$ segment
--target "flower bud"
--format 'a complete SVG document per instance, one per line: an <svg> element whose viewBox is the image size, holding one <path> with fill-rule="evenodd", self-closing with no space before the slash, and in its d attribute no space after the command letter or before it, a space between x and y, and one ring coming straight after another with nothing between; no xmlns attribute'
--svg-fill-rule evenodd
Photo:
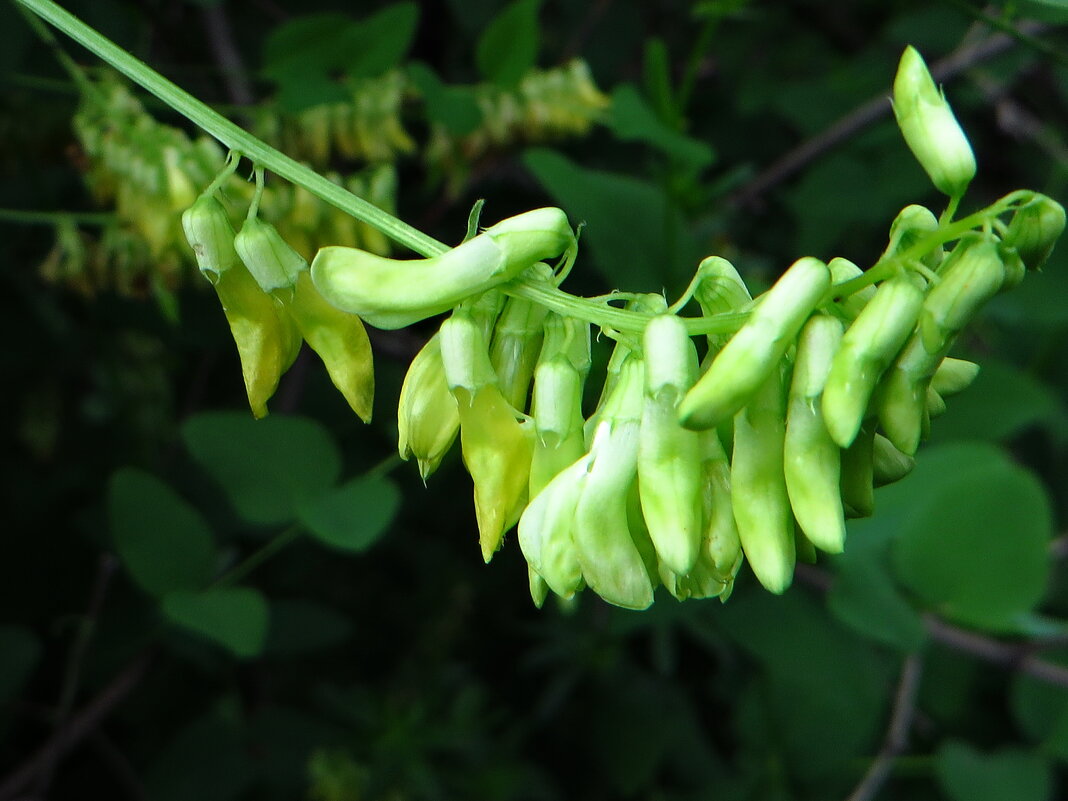
<svg viewBox="0 0 1068 801"><path fill-rule="evenodd" d="M359 315L376 327L391 329L399 328L454 307L466 298L480 294L515 277L540 261L558 256L577 244L563 211L553 208L544 208L509 218L437 257L404 261L388 259L357 249L334 247L321 248L312 263L312 278L326 299L339 308Z"/></svg>
<svg viewBox="0 0 1068 801"><path fill-rule="evenodd" d="M531 501L523 512L519 522L518 537L523 554L532 569L538 573L555 593L563 598L569 598L581 588L583 580L582 570L573 538L576 508L586 482L591 456L584 455L550 481Z"/></svg>
<svg viewBox="0 0 1068 801"><path fill-rule="evenodd" d="M923 344L929 353L941 353L947 345L967 324L984 304L1000 290L1005 278L1005 270L999 251L999 243L993 236L974 232L963 235L941 269L939 283L930 289L923 303L919 328Z"/></svg>
<svg viewBox="0 0 1068 801"><path fill-rule="evenodd" d="M497 377L490 362L485 333L476 317L468 307L458 307L442 325L439 333L441 344L441 356L448 388L454 394L461 405L469 405L477 392L485 386L497 386Z"/></svg>
<svg viewBox="0 0 1068 801"><path fill-rule="evenodd" d="M632 535L628 516L629 492L637 472L639 432L644 392L643 364L639 357L632 355L620 365L618 380L606 401L594 433L590 453L592 460L576 508L573 536L585 580L590 587L607 602L626 608L644 609L653 602L653 587L645 561Z"/></svg>
<svg viewBox="0 0 1068 801"><path fill-rule="evenodd" d="M545 324L546 335L534 378L532 412L537 434L530 475L530 493L533 498L551 479L585 453L582 407L583 388L590 364L590 342L588 324L551 313Z"/></svg>
<svg viewBox="0 0 1068 801"><path fill-rule="evenodd" d="M528 497L529 474L534 443L534 426L516 419L517 412L502 395L488 355L483 330L469 309L461 307L443 324L440 331L442 358L446 380L457 403L463 460L473 481L476 514L483 557L488 563L501 543L505 531L517 522Z"/></svg>
<svg viewBox="0 0 1068 801"><path fill-rule="evenodd" d="M212 283L216 283L222 274L236 263L238 258L235 248L235 233L224 207L214 196L202 195L182 214L182 224L185 235L194 253L199 269Z"/></svg>
<svg viewBox="0 0 1068 801"><path fill-rule="evenodd" d="M916 325L924 299L924 293L916 287L908 274L892 278L882 283L871 300L845 333L830 365L821 401L823 421L835 442L841 447L847 448L856 436L866 415L870 398L884 372L900 351Z"/></svg>
<svg viewBox="0 0 1068 801"><path fill-rule="evenodd" d="M815 307L819 304L830 285L830 274L826 264L814 258L806 257L796 261L760 299L747 320L717 355L707 371L689 391L679 406L680 419L687 428L700 429L715 427L737 413L765 382L772 371L779 369L780 361Z"/></svg>
<svg viewBox="0 0 1068 801"><path fill-rule="evenodd" d="M873 483L876 488L894 483L903 478L911 472L915 466L915 459L896 448L889 439L876 432L873 443Z"/></svg>
<svg viewBox="0 0 1068 801"><path fill-rule="evenodd" d="M1003 239L1004 245L1014 248L1028 270L1038 270L1046 261L1051 253L1056 242L1065 229L1066 221L1065 209L1058 203L1045 195L1036 195L1033 200L1016 210Z"/></svg>
<svg viewBox="0 0 1068 801"><path fill-rule="evenodd" d="M659 561L679 576L688 574L698 561L703 532L701 442L699 433L682 427L677 419L677 404L696 378L698 364L696 351L682 320L671 313L656 316L647 326L643 338L646 396L642 411L638 458L638 473L641 510Z"/></svg>
<svg viewBox="0 0 1068 801"><path fill-rule="evenodd" d="M961 197L977 171L971 147L942 92L937 88L922 57L916 49L910 46L903 53L895 80L893 106L898 125L910 149L937 188L950 197Z"/></svg>
<svg viewBox="0 0 1068 801"><path fill-rule="evenodd" d="M440 334L435 334L413 359L402 385L398 406L398 452L404 460L414 455L418 461L421 477L425 481L437 468L458 434L460 421L456 401L449 390L441 357Z"/></svg>
<svg viewBox="0 0 1068 801"><path fill-rule="evenodd" d="M948 396L956 394L969 387L979 373L980 367L976 363L958 358L946 357L938 365L932 377L931 385L941 396Z"/></svg>
<svg viewBox="0 0 1068 801"><path fill-rule="evenodd" d="M519 410L526 409L530 384L542 345L543 335L543 324L548 311L544 306L522 298L508 298L495 326L490 351L490 359L499 381L502 392L508 401ZM534 265L550 271L546 264Z"/></svg>
<svg viewBox="0 0 1068 801"><path fill-rule="evenodd" d="M874 295L876 290L874 286L870 285L845 297L836 297L835 301L851 318L856 318ZM842 257L835 257L827 265L831 275L831 280L833 285L844 283L862 275L863 271L854 263Z"/></svg>
<svg viewBox="0 0 1068 801"><path fill-rule="evenodd" d="M936 216L927 208L913 203L901 210L891 225L888 245L880 260L891 258L907 250L923 239L927 235L937 231L939 226ZM937 268L943 257L943 250L940 244L921 257L922 264L932 269Z"/></svg>
<svg viewBox="0 0 1068 801"><path fill-rule="evenodd" d="M307 263L302 256L286 243L274 226L255 218L248 218L235 238L235 247L238 255L264 292L293 287L299 274L307 268Z"/></svg>
<svg viewBox="0 0 1068 801"><path fill-rule="evenodd" d="M807 539L824 551L840 552L844 546L845 531L839 495L840 471L840 452L829 431L824 418L820 398L842 339L843 329L840 321L830 315L816 314L808 321L799 336L792 379L789 391L784 446L784 473L789 498L796 520Z"/></svg>
<svg viewBox="0 0 1068 801"><path fill-rule="evenodd" d="M751 303L752 298L743 280L729 261L717 256L711 256L702 260L698 268L699 282L694 293L694 297L701 307L703 316L708 316L739 311ZM721 334L709 334L707 340L710 348L720 349L731 336Z"/></svg>

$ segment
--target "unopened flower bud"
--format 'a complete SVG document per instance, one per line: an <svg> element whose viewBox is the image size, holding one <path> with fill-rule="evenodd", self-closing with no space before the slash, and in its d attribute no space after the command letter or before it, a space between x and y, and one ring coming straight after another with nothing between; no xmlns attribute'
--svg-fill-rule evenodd
<svg viewBox="0 0 1068 801"><path fill-rule="evenodd" d="M977 171L975 158L967 138L956 119L949 104L934 82L922 57L916 49L908 46L902 56L894 85L894 114L907 144L936 187L950 197L961 197Z"/></svg>
<svg viewBox="0 0 1068 801"><path fill-rule="evenodd" d="M200 270L212 283L216 283L222 274L236 263L238 257L235 248L235 233L224 207L214 196L203 195L182 214L182 224L185 235L194 253Z"/></svg>
<svg viewBox="0 0 1068 801"><path fill-rule="evenodd" d="M264 292L293 287L299 274L309 266L302 256L286 243L274 226L255 218L248 218L235 238L235 247L238 255Z"/></svg>
<svg viewBox="0 0 1068 801"><path fill-rule="evenodd" d="M1051 253L1056 242L1065 229L1066 217L1064 207L1045 195L1036 195L1034 199L1017 210L1009 224L1008 230L1003 240L1005 245L1014 248L1027 269L1039 269L1046 261Z"/></svg>
<svg viewBox="0 0 1068 801"><path fill-rule="evenodd" d="M401 458L406 459L414 455L418 461L421 476L424 480L435 471L457 436L460 421L456 401L449 391L440 351L440 334L435 334L413 359L402 385L398 406L398 448Z"/></svg>

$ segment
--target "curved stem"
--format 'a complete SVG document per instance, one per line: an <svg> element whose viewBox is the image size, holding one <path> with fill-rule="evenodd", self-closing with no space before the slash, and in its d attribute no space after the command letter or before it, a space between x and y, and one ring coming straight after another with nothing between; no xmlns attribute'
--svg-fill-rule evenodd
<svg viewBox="0 0 1068 801"><path fill-rule="evenodd" d="M522 277L500 287L506 294L533 301L562 315L580 319L601 327L626 332L640 334L652 318L650 314L615 308L591 299L578 297L554 288L541 281ZM690 336L732 333L740 328L749 315L745 311L698 318L681 318L685 323Z"/></svg>
<svg viewBox="0 0 1068 801"><path fill-rule="evenodd" d="M316 196L377 229L399 243L424 256L436 255L448 250L447 246L360 198L253 136L143 63L51 0L17 0L24 6L72 38L227 146L289 181L302 186Z"/></svg>
<svg viewBox="0 0 1068 801"><path fill-rule="evenodd" d="M881 260L861 275L855 278L833 286L829 289L825 302L835 297L852 294L889 277L903 264L909 264L918 260L935 247L958 238L965 233L978 226L988 224L1001 214L1031 199L1035 193L1029 190L1015 190L987 207L964 217L955 222L943 225L905 250L885 260Z"/></svg>
<svg viewBox="0 0 1068 801"><path fill-rule="evenodd" d="M22 5L62 31L232 150L294 184L301 186L324 201L377 229L397 242L426 257L438 255L450 249L446 245L358 197L260 140L177 86L51 0L17 0ZM536 301L553 310L600 326L628 332L641 333L651 316L602 305L535 282L521 279L501 288L509 294ZM744 321L747 315L741 313L686 319L687 329L692 335L734 332Z"/></svg>

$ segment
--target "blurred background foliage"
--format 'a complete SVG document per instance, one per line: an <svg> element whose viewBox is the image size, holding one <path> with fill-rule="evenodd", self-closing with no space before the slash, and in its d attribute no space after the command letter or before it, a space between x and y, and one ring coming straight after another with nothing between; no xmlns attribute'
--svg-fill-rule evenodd
<svg viewBox="0 0 1068 801"><path fill-rule="evenodd" d="M454 454L426 487L394 457L396 396L408 361L433 328L375 334L378 386L374 424L360 425L308 352L285 378L269 419L252 422L224 317L165 229L176 179L137 136L121 139L120 109L187 148L198 134L153 100L118 84L119 106L87 119L114 147L86 138L86 95L8 1L0 5L0 222L3 232L0 311L6 548L0 566L0 798L126 798L152 801L509 799L1041 801L1061 796L1068 759L1068 414L1068 247L1062 245L1043 272L996 301L956 351L983 364L981 378L938 419L913 476L878 493L875 518L852 522L846 554L804 568L785 597L772 597L743 575L729 603L659 600L649 612L627 613L586 597L572 608L533 609L519 549L507 546L488 568L480 562L468 481ZM965 209L1022 187L1068 197L1068 8L1061 0L857 2L452 0L443 3L244 0L70 0L64 5L184 86L293 154L370 193L374 184L402 218L451 243L461 240L471 203L486 197L486 222L549 203L588 223L571 291L644 290L677 294L702 255L724 254L753 282L770 282L797 255L874 262L898 208L940 202L893 127L887 96L899 53L908 42L924 51L972 139L981 167ZM276 219L300 219L309 249L330 240L329 210L309 209L279 185ZM96 86L115 83L90 56L63 44ZM123 204L114 186L145 179ZM123 169L143 157L149 173Z"/></svg>

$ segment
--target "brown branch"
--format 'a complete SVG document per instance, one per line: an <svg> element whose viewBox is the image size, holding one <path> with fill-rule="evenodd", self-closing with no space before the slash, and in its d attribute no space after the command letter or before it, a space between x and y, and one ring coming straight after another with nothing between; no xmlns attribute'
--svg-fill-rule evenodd
<svg viewBox="0 0 1068 801"><path fill-rule="evenodd" d="M789 151L732 194L727 201L733 205L744 207L752 204L761 196L799 171L809 163L855 135L865 128L888 114L891 110L888 96L881 94L870 99L834 122L828 128ZM965 45L931 66L931 74L937 82L941 83L969 68L999 55L1016 44L1017 40L1005 33L996 33L973 45ZM1029 37L1043 32L1047 27L1037 22L1024 22L1016 29Z"/></svg>
<svg viewBox="0 0 1068 801"><path fill-rule="evenodd" d="M105 552L100 557L86 612L77 629L62 681L54 722L55 731L62 731L75 701L80 683L84 659L96 630L110 583L118 567L118 562L114 555ZM35 795L45 798L59 757L58 751L53 751L48 756L39 774L35 789Z"/></svg>
<svg viewBox="0 0 1068 801"><path fill-rule="evenodd" d="M1042 647L1045 643L1005 643L981 634L958 627L930 613L924 613L922 619L927 635L935 642L1007 669L1025 674L1041 681L1068 689L1068 668L1039 658L1034 655L1035 646ZM823 593L829 592L834 580L833 576L826 571L811 565L797 564L794 574L799 581Z"/></svg>
<svg viewBox="0 0 1068 801"><path fill-rule="evenodd" d="M249 106L255 102L255 97L243 59L234 41L230 24L222 5L209 4L203 10L203 19L210 48L219 67L231 101L238 106Z"/></svg>
<svg viewBox="0 0 1068 801"><path fill-rule="evenodd" d="M95 731L96 727L127 697L140 682L156 654L156 649L147 649L132 661L91 701L70 718L66 726L54 733L41 748L0 782L0 800L14 799L43 770L47 770L54 760L60 758L69 752L84 739Z"/></svg>
<svg viewBox="0 0 1068 801"><path fill-rule="evenodd" d="M1053 685L1068 688L1068 668L1034 657L1030 645L1004 643L953 625L931 614L925 614L923 619L926 630L933 640L956 650L966 653L1007 669L1016 671Z"/></svg>
<svg viewBox="0 0 1068 801"><path fill-rule="evenodd" d="M1000 84L985 72L975 71L972 77L987 101L994 108L998 127L1006 134L1018 140L1030 141L1061 166L1068 164L1068 149L1062 139L1052 127L1046 125L1037 117L1017 102L1011 95L1008 87Z"/></svg>
<svg viewBox="0 0 1068 801"><path fill-rule="evenodd" d="M922 674L922 663L918 654L910 654L904 661L894 703L892 714L884 744L864 777L846 801L871 801L889 778L895 760L906 751L909 733L916 708L916 701Z"/></svg>

